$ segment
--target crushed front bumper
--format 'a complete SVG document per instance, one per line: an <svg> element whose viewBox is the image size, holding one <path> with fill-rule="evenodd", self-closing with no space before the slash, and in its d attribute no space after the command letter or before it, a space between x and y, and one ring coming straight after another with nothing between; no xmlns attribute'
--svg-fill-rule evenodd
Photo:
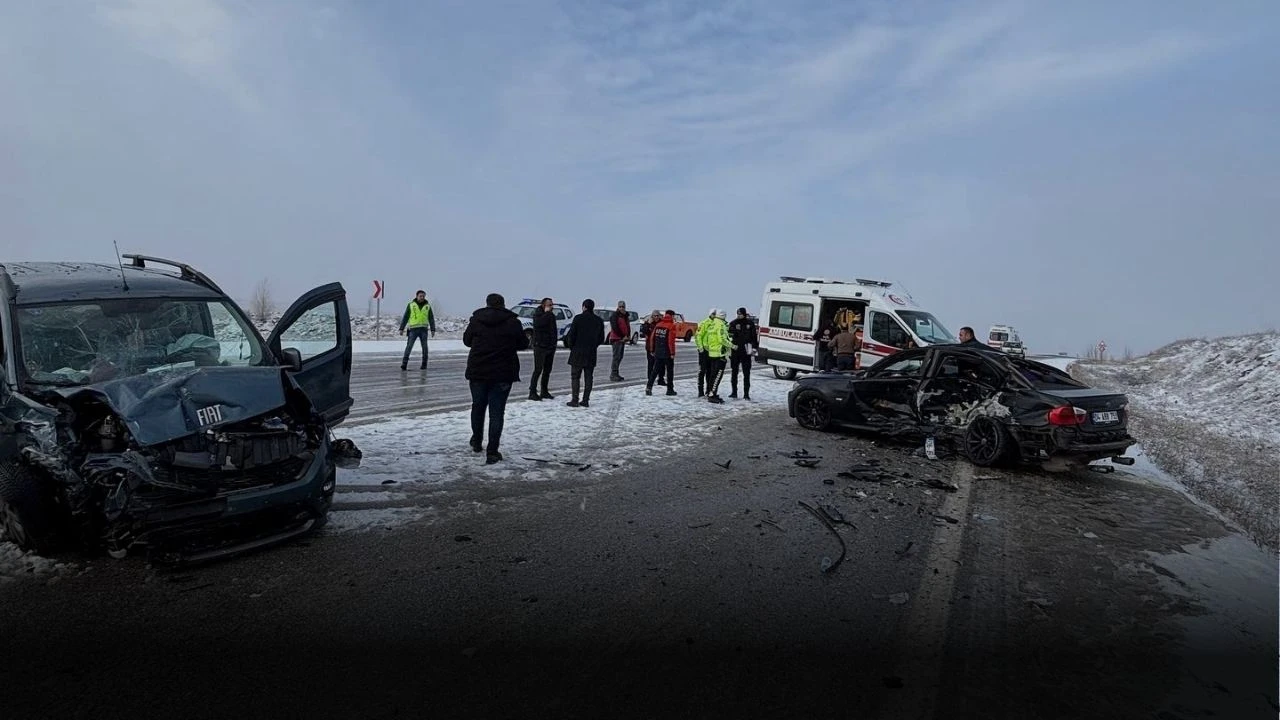
<svg viewBox="0 0 1280 720"><path fill-rule="evenodd" d="M336 486L336 464L327 441L310 456L296 479L279 484L222 492L215 496L190 501L153 504L135 518L143 528L129 539L129 545L142 544L157 561L164 564L189 564L223 558L282 542L308 533L325 523Z"/></svg>

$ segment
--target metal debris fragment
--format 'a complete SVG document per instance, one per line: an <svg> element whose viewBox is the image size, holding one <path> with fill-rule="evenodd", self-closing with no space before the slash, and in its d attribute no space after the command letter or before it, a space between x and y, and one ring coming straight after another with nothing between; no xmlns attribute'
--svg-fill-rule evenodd
<svg viewBox="0 0 1280 720"><path fill-rule="evenodd" d="M821 572L825 574L835 571L844 560L847 550L846 544L842 537L831 522L827 518L825 514L821 513L816 509L803 501L798 501L799 504L818 519L837 539L840 544L841 550L839 557L829 565L824 561Z"/></svg>

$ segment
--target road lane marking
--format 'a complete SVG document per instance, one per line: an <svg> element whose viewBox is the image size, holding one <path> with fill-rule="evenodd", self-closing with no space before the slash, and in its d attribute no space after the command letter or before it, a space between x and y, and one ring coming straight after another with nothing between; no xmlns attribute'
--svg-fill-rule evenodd
<svg viewBox="0 0 1280 720"><path fill-rule="evenodd" d="M935 717L948 622L965 531L968 524L974 468L961 457L957 461L951 480L959 489L954 493L947 493L937 514L960 520L958 524L940 524L931 540L921 579L909 601L909 611L899 619L893 636L897 646L894 669L890 674L903 679L902 689L888 691L885 717L923 719Z"/></svg>

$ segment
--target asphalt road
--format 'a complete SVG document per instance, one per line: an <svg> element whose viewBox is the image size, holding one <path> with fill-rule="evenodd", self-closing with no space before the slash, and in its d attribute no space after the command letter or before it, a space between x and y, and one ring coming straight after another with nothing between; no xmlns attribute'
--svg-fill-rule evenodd
<svg viewBox="0 0 1280 720"><path fill-rule="evenodd" d="M428 370L418 370L421 356L414 352L407 372L399 369L401 353L355 354L352 369L351 393L355 403L348 421L353 424L392 415L415 414L462 409L470 406L470 391L465 377L466 355L429 354ZM643 345L633 345L626 348L620 372L625 381L618 383L608 381L613 351L608 345L600 348L594 376L594 389L641 385L646 382L647 364ZM696 348L691 344L678 342L676 360L676 377L687 389L696 391L697 361ZM560 401L567 401L570 387L569 351L561 346L556 353L549 391ZM511 390L510 403L527 401L528 385L533 369L532 353L521 352L521 384ZM728 386L727 376L721 388Z"/></svg>
<svg viewBox="0 0 1280 720"><path fill-rule="evenodd" d="M955 460L928 461L901 446L799 430L779 412L726 420L721 433L700 448L617 476L573 475L555 483L465 482L418 491L432 519L387 532L336 533L201 568L161 573L138 559L91 561L70 572L0 585L4 717L138 718L707 717L1081 718L1276 717L1276 566L1235 545L1224 524L1178 494L1125 473L1052 476L1026 471L981 471ZM828 529L799 502L833 508L851 524ZM815 469L796 466L792 452L822 457Z"/></svg>

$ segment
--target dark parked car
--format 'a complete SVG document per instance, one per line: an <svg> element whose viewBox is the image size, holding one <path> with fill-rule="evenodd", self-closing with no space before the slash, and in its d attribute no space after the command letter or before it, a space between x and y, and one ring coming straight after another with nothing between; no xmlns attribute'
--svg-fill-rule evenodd
<svg viewBox="0 0 1280 720"><path fill-rule="evenodd" d="M129 265L31 263L0 265L0 525L8 541L43 554L73 545L104 549L118 558L134 547L147 548L161 561L213 559L315 531L325 523L335 488L336 466L354 464L360 454L348 440L330 441L331 429L350 411L351 332L345 290L337 282L311 290L292 305L265 341L242 310L208 278L186 264L128 254Z"/></svg>
<svg viewBox="0 0 1280 720"><path fill-rule="evenodd" d="M898 352L862 371L814 373L797 380L788 396L789 414L807 429L822 430L838 425L911 437L929 436L954 442L974 464L987 466L1018 458L1030 461L1063 460L1074 465L1122 455L1136 440L1127 433L1127 396L1090 388L1056 368L980 346L971 348L949 343Z"/></svg>

